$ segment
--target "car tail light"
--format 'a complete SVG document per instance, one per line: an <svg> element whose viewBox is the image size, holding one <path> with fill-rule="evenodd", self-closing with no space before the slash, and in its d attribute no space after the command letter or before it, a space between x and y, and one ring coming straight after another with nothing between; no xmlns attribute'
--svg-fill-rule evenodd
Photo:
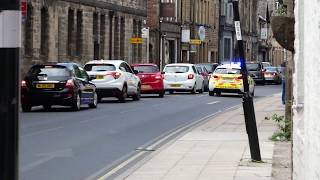
<svg viewBox="0 0 320 180"><path fill-rule="evenodd" d="M235 79L242 80L242 76L239 76Z"/></svg>
<svg viewBox="0 0 320 180"><path fill-rule="evenodd" d="M121 73L119 72L110 72L112 73L108 73L105 75L109 75L113 76L114 79L118 79L121 75Z"/></svg>
<svg viewBox="0 0 320 180"><path fill-rule="evenodd" d="M211 76L215 79L219 79L220 77L216 75Z"/></svg>
<svg viewBox="0 0 320 180"><path fill-rule="evenodd" d="M271 74L274 76L275 76L278 74L276 73Z"/></svg>
<svg viewBox="0 0 320 180"><path fill-rule="evenodd" d="M27 85L25 80L22 80L21 83L21 87L23 88L27 88Z"/></svg>
<svg viewBox="0 0 320 180"><path fill-rule="evenodd" d="M194 77L194 75L193 74L189 74L188 77L188 79L193 79Z"/></svg>
<svg viewBox="0 0 320 180"><path fill-rule="evenodd" d="M73 80L71 79L69 79L66 83L65 87L67 88L69 92L68 95L70 98L72 96L74 91L74 87L75 85Z"/></svg>
<svg viewBox="0 0 320 180"><path fill-rule="evenodd" d="M163 75L158 75L154 77L156 78L154 79L160 80L158 79L163 79Z"/></svg>

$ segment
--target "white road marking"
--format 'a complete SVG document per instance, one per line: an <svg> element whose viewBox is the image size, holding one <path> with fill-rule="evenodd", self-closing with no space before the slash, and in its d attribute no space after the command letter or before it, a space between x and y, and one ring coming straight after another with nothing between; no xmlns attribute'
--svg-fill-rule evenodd
<svg viewBox="0 0 320 180"><path fill-rule="evenodd" d="M220 103L220 101L214 101L206 104L211 105L215 104Z"/></svg>

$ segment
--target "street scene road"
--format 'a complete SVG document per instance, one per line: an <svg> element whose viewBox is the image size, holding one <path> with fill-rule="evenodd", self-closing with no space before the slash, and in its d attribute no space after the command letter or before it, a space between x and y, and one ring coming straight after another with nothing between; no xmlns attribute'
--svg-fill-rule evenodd
<svg viewBox="0 0 320 180"><path fill-rule="evenodd" d="M191 95L190 93L177 93L172 95L166 94L164 98L158 98L158 96L148 95L143 95L140 101L132 101L130 100L126 103L119 103L116 99L110 98L106 98L99 104L97 109L91 109L83 107L81 111L74 112L67 108L55 106L50 110L45 111L40 107L35 107L31 113L20 113L20 142L21 146L20 151L20 173L21 179L30 180L37 180L64 179L73 180L97 178L115 165L134 155L137 151L154 143L161 137L173 132L178 129L187 125L206 118L232 107L241 105L242 100L240 96L225 94L221 96L209 96L208 93ZM255 100L257 100L281 92L281 85L269 85L261 86L257 85L255 91Z"/></svg>

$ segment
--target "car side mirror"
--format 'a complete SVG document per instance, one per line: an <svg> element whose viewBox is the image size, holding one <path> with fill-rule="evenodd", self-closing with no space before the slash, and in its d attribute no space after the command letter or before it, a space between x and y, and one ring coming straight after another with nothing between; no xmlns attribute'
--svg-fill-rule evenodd
<svg viewBox="0 0 320 180"><path fill-rule="evenodd" d="M161 72L161 74L165 74L165 72Z"/></svg>

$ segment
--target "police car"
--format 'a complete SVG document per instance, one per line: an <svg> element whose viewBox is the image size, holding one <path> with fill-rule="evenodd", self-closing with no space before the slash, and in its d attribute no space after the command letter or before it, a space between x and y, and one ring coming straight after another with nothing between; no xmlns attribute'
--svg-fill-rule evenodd
<svg viewBox="0 0 320 180"><path fill-rule="evenodd" d="M242 94L244 91L240 64L236 64L230 63L232 64L226 64L218 66L212 75L209 81L209 94L210 96L214 96L215 94L219 96L223 93L233 93ZM248 76L249 88L249 92L250 92L253 97L254 95L255 81L251 78L253 77Z"/></svg>

